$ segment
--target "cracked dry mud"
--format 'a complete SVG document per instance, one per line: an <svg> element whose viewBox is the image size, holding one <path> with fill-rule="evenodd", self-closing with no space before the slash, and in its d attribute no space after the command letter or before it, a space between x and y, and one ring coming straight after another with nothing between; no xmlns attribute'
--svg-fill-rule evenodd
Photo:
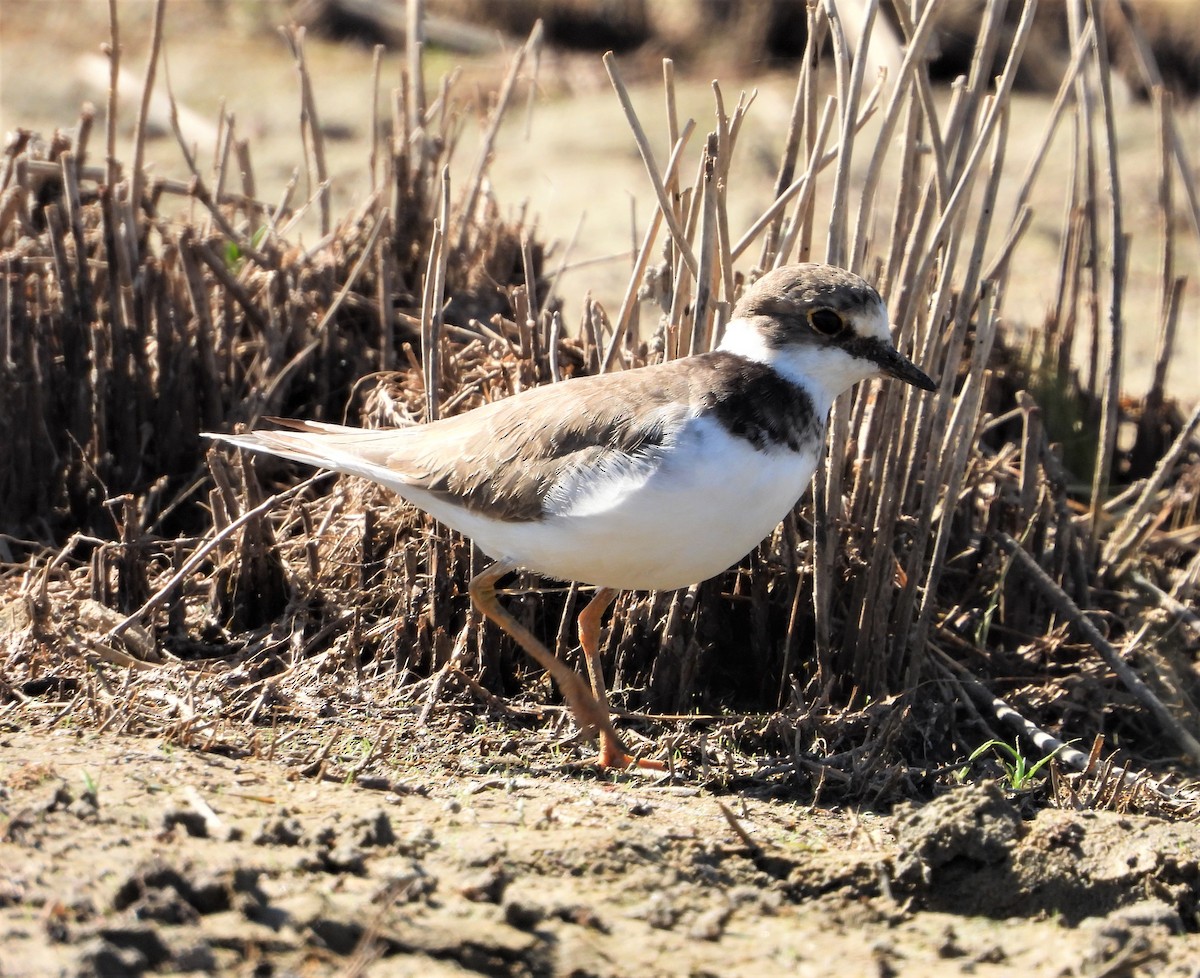
<svg viewBox="0 0 1200 978"><path fill-rule="evenodd" d="M153 741L86 732L9 730L0 733L0 972L3 976L207 974L254 975L953 975L1200 975L1200 827L1116 814L1045 811L1024 821L998 786L973 786L886 817L658 784L644 780L413 771L390 791L300 779L278 764L167 748Z"/></svg>

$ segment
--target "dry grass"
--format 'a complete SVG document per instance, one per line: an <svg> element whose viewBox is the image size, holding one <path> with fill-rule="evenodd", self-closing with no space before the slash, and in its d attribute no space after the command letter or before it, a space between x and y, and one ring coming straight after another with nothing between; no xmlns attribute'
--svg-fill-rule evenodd
<svg viewBox="0 0 1200 978"><path fill-rule="evenodd" d="M726 218L729 168L747 103L728 107L716 87L718 128L705 139L671 113L671 160L655 161L611 59L606 62L660 196L620 310L588 306L575 338L566 339L539 244L528 228L503 222L485 181L489 139L466 187L451 192L442 174L460 127L451 85L425 92L418 61L391 100L391 128L369 150L376 191L362 208L335 221L323 189L305 204L257 201L246 143L227 137L215 180L163 185L117 164L111 118L103 153L85 118L74 140L13 145L0 186L0 436L11 462L0 473L4 606L0 610L0 711L29 719L156 731L190 745L260 744L254 730L338 715L342 725L378 731L366 763L394 763L379 746L386 738L417 737L456 701L516 723L523 711L499 697L543 700L510 643L471 615L465 587L478 555L372 486L314 478L271 499L263 485L293 485L293 469L204 453L197 431L277 414L390 423L454 413L531 384L710 348L751 270L793 260L827 259L865 272L889 298L902 348L942 383L935 397L895 384L865 385L835 407L828 462L798 509L737 569L685 592L622 596L606 638L618 701L670 740L703 776L878 801L932 790L982 741L1051 730L1064 740L1119 742L1134 765L1193 773L1200 764L1194 601L1200 564L1196 415L1184 421L1160 383L1138 404L1120 399L1125 224L1119 195L1099 191L1116 167L1105 54L1087 24L1077 24L1077 56L1051 121L1075 132L1073 156L1056 172L1019 178L1065 180L1067 233L1044 330L1024 340L996 334L1012 256L1029 214L994 215L997 185L1018 178L1005 167L1008 93L1028 21L998 82L973 72L940 117L919 55L929 22L908 26L913 54L896 79L872 92L823 8L813 8L813 35L832 33L834 63L805 58L777 183L779 205L739 241ZM536 631L570 647L577 588L530 588L509 602ZM1162 214L1181 192L1200 231L1189 161L1161 94ZM1162 220L1162 378L1180 313L1172 221ZM292 37L306 105L309 178L324 188L318 98L304 78L302 37ZM305 206L318 212L325 237L306 250L289 243L289 226ZM485 131L492 131L538 42L536 34L518 54ZM1077 372L1065 358L1077 331L1091 334L1095 360ZM175 192L203 204L195 221L165 215ZM992 221L1011 220L1003 250L985 252ZM859 118L883 118L875 143L855 140ZM871 158L866 186L850 186L850 158ZM1095 772L1104 750L1059 757ZM875 195L883 172L900 175L894 200ZM813 207L818 180L833 187L829 214ZM323 772L337 737L305 762ZM838 97L817 98L828 72Z"/></svg>

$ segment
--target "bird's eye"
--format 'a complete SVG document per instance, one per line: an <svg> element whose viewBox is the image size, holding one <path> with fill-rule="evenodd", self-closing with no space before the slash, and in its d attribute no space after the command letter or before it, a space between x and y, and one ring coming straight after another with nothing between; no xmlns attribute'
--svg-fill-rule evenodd
<svg viewBox="0 0 1200 978"><path fill-rule="evenodd" d="M824 308L810 310L808 317L811 326L818 334L828 337L833 337L845 330L845 324L841 316L832 309Z"/></svg>

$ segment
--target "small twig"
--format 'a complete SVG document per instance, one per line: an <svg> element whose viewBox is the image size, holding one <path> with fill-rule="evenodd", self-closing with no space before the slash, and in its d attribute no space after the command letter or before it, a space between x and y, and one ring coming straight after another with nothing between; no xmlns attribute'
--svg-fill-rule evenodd
<svg viewBox="0 0 1200 978"><path fill-rule="evenodd" d="M313 338L284 365L261 391L257 399L257 406L248 420L255 423L270 403L275 392L286 378L300 366L324 341L327 327L349 295L368 261L372 258L376 242L383 227L387 224L386 215L380 213L375 221L367 240L351 272L315 328Z"/></svg>
<svg viewBox="0 0 1200 978"><path fill-rule="evenodd" d="M1181 429L1173 444L1159 462L1153 474L1147 481L1137 501L1126 514L1119 525L1110 536L1104 554L1104 561L1112 568L1119 569L1139 540L1138 528L1144 518L1148 514L1155 499L1187 450L1192 446L1196 432L1200 427L1200 406L1198 406Z"/></svg>
<svg viewBox="0 0 1200 978"><path fill-rule="evenodd" d="M374 736L369 741L370 746L361 760L347 771L346 780L355 780L363 773L373 760L385 750L388 744L388 739L385 733L385 726L381 723Z"/></svg>
<svg viewBox="0 0 1200 978"><path fill-rule="evenodd" d="M311 760L306 759L299 771L300 776L308 778L322 779L328 757L343 733L343 729L339 726L334 729L326 741L315 753L311 752L308 756Z"/></svg>
<svg viewBox="0 0 1200 978"><path fill-rule="evenodd" d="M1169 593L1164 591L1140 573L1135 571L1130 574L1129 579L1136 587L1151 598L1170 614L1185 622L1195 630L1200 631L1200 615L1190 607L1179 600Z"/></svg>
<svg viewBox="0 0 1200 978"><path fill-rule="evenodd" d="M221 212L216 202L209 192L199 172L193 155L187 144L179 123L177 105L173 92L166 60L164 55L164 80L167 91L169 110L169 120L189 170L192 174L192 180L189 185L189 193L203 204L209 210L214 222L224 235L237 244L240 252L247 257L253 259L260 267L271 268L271 262L247 239L234 228Z"/></svg>
<svg viewBox="0 0 1200 978"><path fill-rule="evenodd" d="M571 235L563 251L557 267L547 283L545 295L551 296L555 294L558 283L565 271L572 267L569 260L576 246L586 218L586 212L581 211L579 218Z"/></svg>
<svg viewBox="0 0 1200 978"><path fill-rule="evenodd" d="M184 794L193 809L203 820L209 838L219 838L225 831L224 823L213 809L200 794L198 789L193 785L187 785L184 790Z"/></svg>
<svg viewBox="0 0 1200 978"><path fill-rule="evenodd" d="M244 193L225 192L215 199L219 204L240 207L244 209L253 208L274 212L279 211L279 216L286 216L286 204L280 209L275 205L254 198ZM155 179L154 184L155 191L178 196L194 196L194 182L175 179ZM29 175L40 176L59 175L61 171L61 162L39 159L22 159L22 165L26 167ZM76 180L100 185L107 179L104 168L97 166L82 166L76 157Z"/></svg>
<svg viewBox="0 0 1200 978"><path fill-rule="evenodd" d="M418 725L426 725L429 716L440 697L442 688L449 675L459 672L459 664L466 654L468 646L469 627L461 630L449 658L445 664L432 679L429 690L417 718Z"/></svg>
<svg viewBox="0 0 1200 978"><path fill-rule="evenodd" d="M208 242L202 241L196 244L195 251L204 263L241 308L249 321L258 330L264 332L268 331L268 325L255 301L229 270L223 256L217 254Z"/></svg>
<svg viewBox="0 0 1200 978"><path fill-rule="evenodd" d="M714 800L727 823L733 831L749 850L753 858L761 858L764 854L763 848L749 833L741 824L739 820L729 807L719 799Z"/></svg>
<svg viewBox="0 0 1200 978"><path fill-rule="evenodd" d="M505 701L488 690L474 677L456 666L448 670L448 674L462 681L471 691L477 697L492 709L503 715L512 717L519 716L519 712L511 708Z"/></svg>

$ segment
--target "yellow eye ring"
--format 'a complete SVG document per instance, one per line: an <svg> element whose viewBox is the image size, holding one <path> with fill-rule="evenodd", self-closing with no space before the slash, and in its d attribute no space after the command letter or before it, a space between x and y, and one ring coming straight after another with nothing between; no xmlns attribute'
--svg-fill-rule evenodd
<svg viewBox="0 0 1200 978"><path fill-rule="evenodd" d="M818 308L808 311L808 321L813 330L824 337L834 337L845 330L845 323L840 314L830 308Z"/></svg>

